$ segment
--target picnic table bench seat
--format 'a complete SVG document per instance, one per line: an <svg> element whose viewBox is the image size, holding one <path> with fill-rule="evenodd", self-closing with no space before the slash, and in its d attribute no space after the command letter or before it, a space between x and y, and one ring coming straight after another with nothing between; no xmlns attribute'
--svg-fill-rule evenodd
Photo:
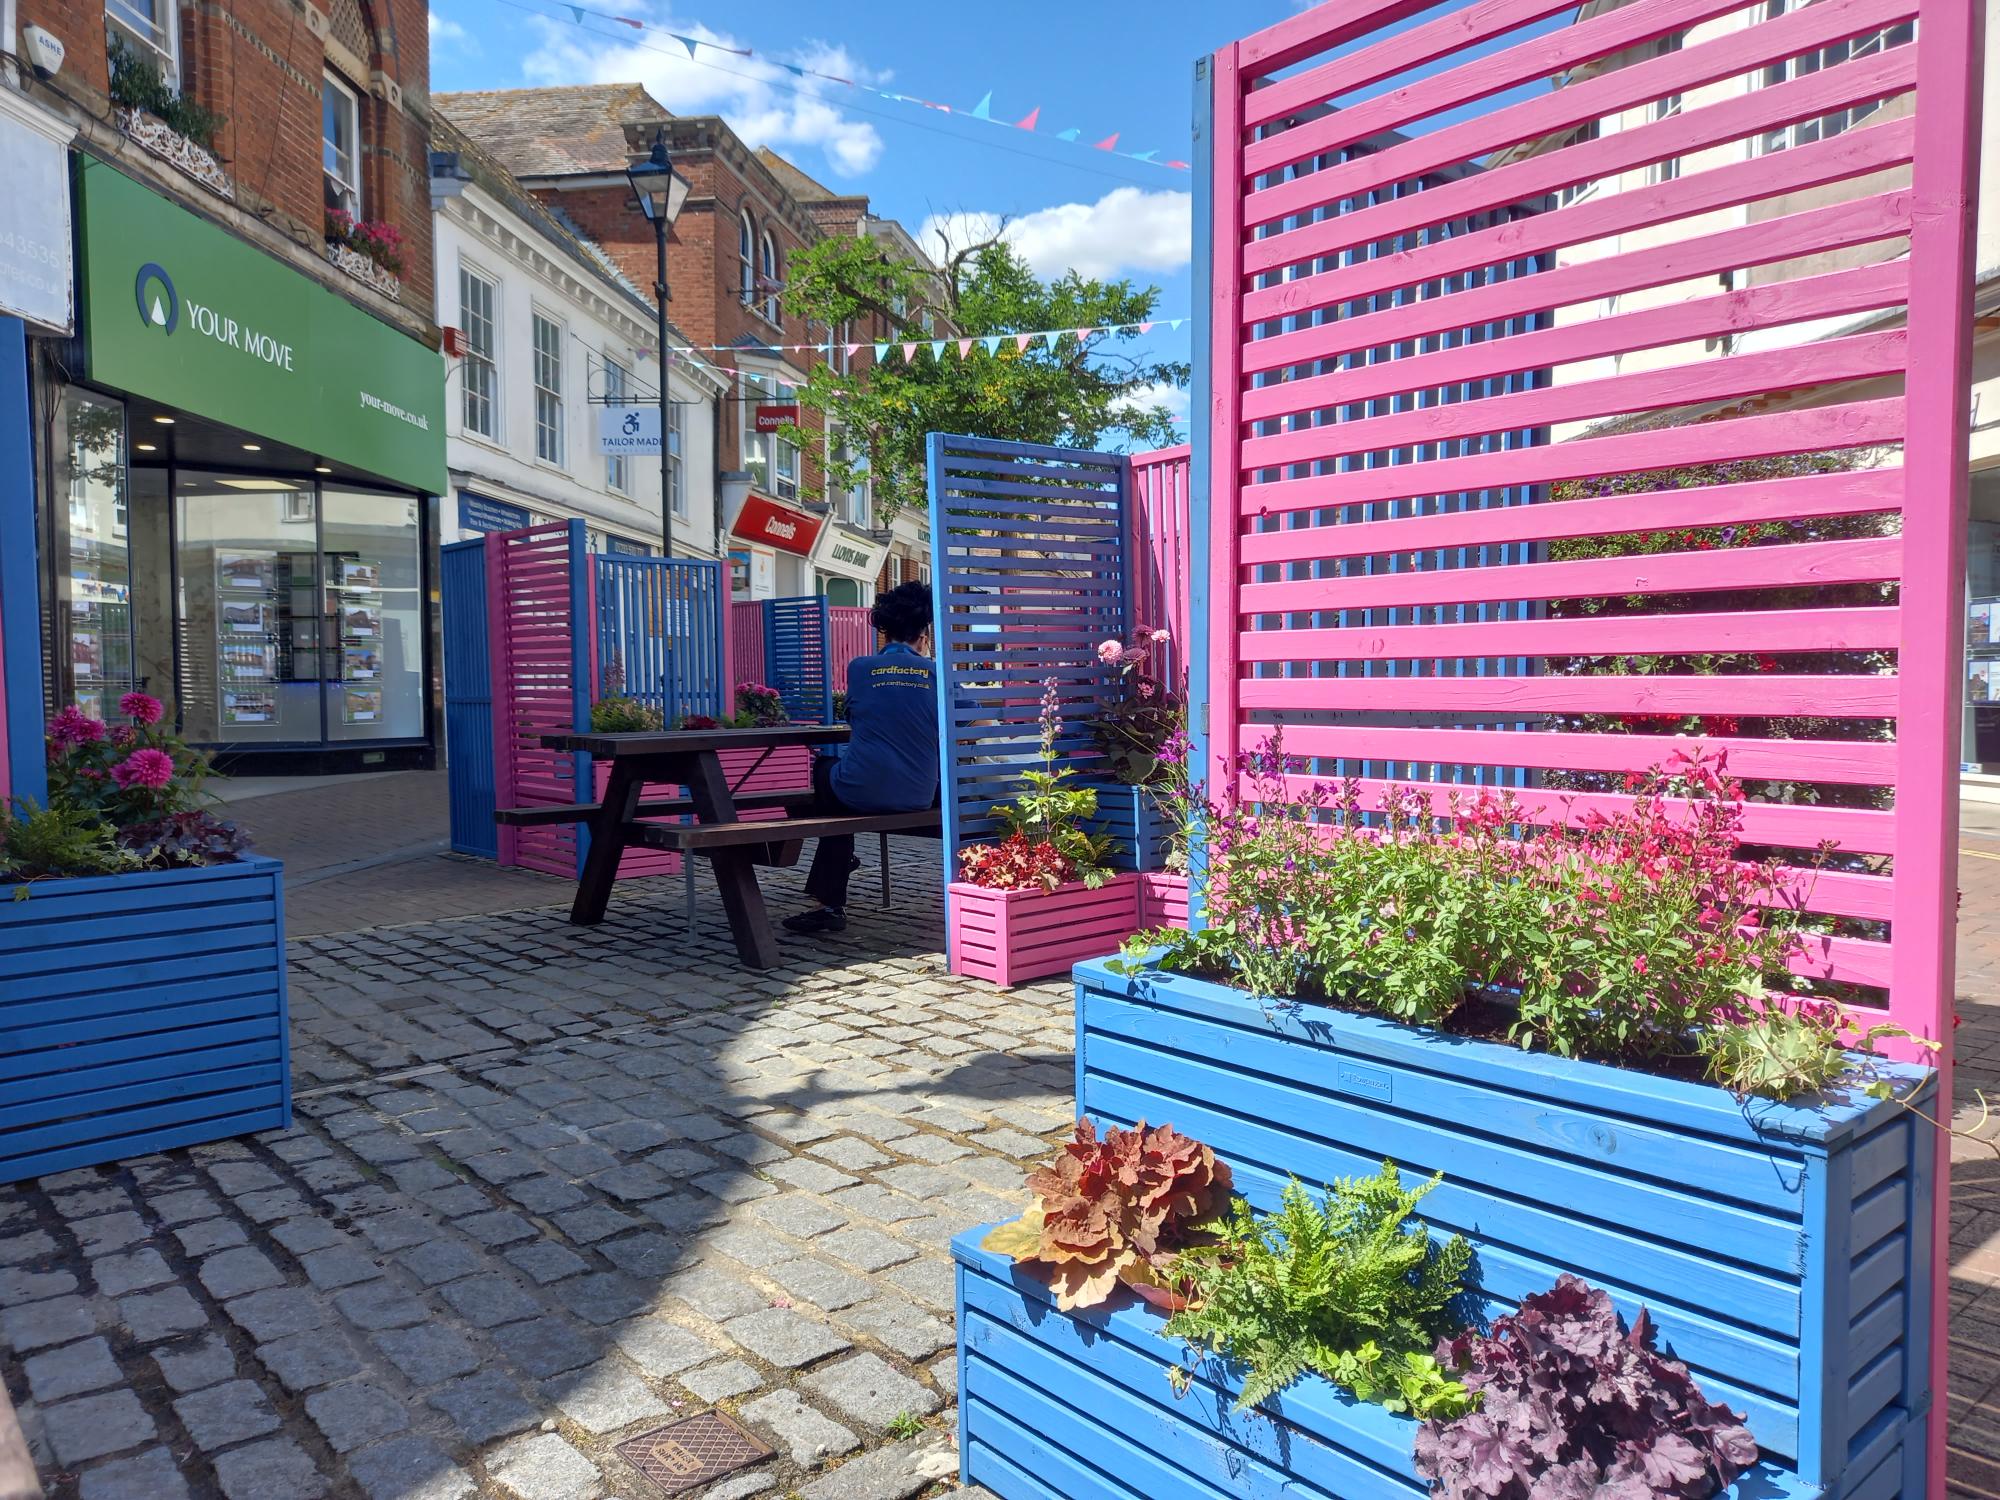
<svg viewBox="0 0 2000 1500"><path fill-rule="evenodd" d="M530 827L589 821L601 808L597 801L495 809L494 822L507 826ZM809 810L816 797L810 788L742 794L744 805L755 808L780 808L789 812L795 809ZM634 815L639 818L690 816L696 810L690 798L641 801Z"/></svg>
<svg viewBox="0 0 2000 1500"><path fill-rule="evenodd" d="M804 839L865 833L915 832L941 826L941 813L935 808L915 811L874 814L840 814L787 818L782 820L681 824L652 824L630 830L629 839L656 847L695 852L713 848L781 842L796 843Z"/></svg>

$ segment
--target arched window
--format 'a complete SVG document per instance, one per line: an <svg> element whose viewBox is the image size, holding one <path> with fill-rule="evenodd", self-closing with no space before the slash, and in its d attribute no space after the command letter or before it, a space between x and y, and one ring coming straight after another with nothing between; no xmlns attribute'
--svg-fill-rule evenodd
<svg viewBox="0 0 2000 1500"><path fill-rule="evenodd" d="M753 218L747 209L740 216L739 231L740 291L741 300L746 306L753 305L755 301L756 266L755 261L755 228Z"/></svg>
<svg viewBox="0 0 2000 1500"><path fill-rule="evenodd" d="M763 307L765 317L775 324L781 321L779 291L781 285L779 263L774 235L767 230L763 236L761 246L761 272L765 288Z"/></svg>

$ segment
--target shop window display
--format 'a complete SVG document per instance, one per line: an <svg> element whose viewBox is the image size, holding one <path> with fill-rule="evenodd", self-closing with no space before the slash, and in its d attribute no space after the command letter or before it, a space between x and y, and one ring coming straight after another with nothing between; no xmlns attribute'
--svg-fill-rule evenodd
<svg viewBox="0 0 2000 1500"><path fill-rule="evenodd" d="M138 686L134 669L129 495L125 462L125 411L122 403L70 388L58 405L55 440L58 492L55 527L52 640L57 654L58 677L67 676L65 699L94 717L112 718L118 697Z"/></svg>

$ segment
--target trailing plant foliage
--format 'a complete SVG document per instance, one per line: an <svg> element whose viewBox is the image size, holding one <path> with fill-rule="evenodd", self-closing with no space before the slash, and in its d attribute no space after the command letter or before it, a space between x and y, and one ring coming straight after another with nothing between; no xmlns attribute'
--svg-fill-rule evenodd
<svg viewBox="0 0 2000 1500"><path fill-rule="evenodd" d="M1412 1210L1439 1179L1406 1190L1394 1165L1386 1161L1377 1176L1337 1180L1318 1201L1295 1179L1284 1188L1278 1212L1261 1218L1239 1199L1213 1245L1192 1247L1176 1259L1170 1276L1189 1304L1170 1319L1163 1331L1245 1367L1238 1409L1254 1406L1311 1370L1369 1401L1420 1416L1457 1415L1469 1407L1467 1392L1440 1370L1429 1350L1457 1321L1452 1310L1471 1264L1472 1250L1461 1236L1436 1241Z"/></svg>
<svg viewBox="0 0 2000 1500"><path fill-rule="evenodd" d="M1034 882L1053 889L1046 876L1064 869L1064 880L1078 880L1092 890L1105 884L1115 873L1105 864L1114 842L1107 836L1090 833L1083 825L1098 811L1095 790L1073 785L1075 771L1060 762L1057 744L1061 723L1059 680L1046 679L1039 718L1041 768L1022 771L1014 801L994 807L994 812L1008 830L1008 844L1017 838L1040 852L1009 853L1006 846L975 845L959 852L963 878L973 884L987 884L987 876L1011 880L1024 867L1033 869Z"/></svg>
<svg viewBox="0 0 2000 1500"><path fill-rule="evenodd" d="M1073 1140L1027 1180L1035 1201L1023 1217L988 1234L983 1248L1009 1256L1047 1278L1063 1311L1107 1301L1120 1284L1152 1287L1199 1225L1227 1201L1231 1184L1229 1169L1206 1146L1163 1125L1149 1129L1142 1120L1134 1130L1111 1128L1101 1138L1088 1118L1079 1120Z"/></svg>
<svg viewBox="0 0 2000 1500"><path fill-rule="evenodd" d="M397 226L386 221L358 220L344 209L326 209L324 232L327 243L352 250L390 274L399 277L404 273L403 234Z"/></svg>
<svg viewBox="0 0 2000 1500"><path fill-rule="evenodd" d="M109 96L115 104L148 113L188 140L212 153L217 135L225 123L225 117L174 91L154 61L135 50L115 33L109 45Z"/></svg>
<svg viewBox="0 0 2000 1500"><path fill-rule="evenodd" d="M591 728L594 732L606 733L660 731L664 725L664 717L659 709L622 694L600 699L592 704L590 715Z"/></svg>
<svg viewBox="0 0 2000 1500"><path fill-rule="evenodd" d="M1810 986L1790 970L1803 945L1801 921L1794 880L1773 861L1754 863L1741 857L1743 800L1721 754L1677 751L1640 781L1625 807L1529 833L1511 795L1389 787L1374 808L1364 808L1357 782L1312 780L1276 737L1261 751L1238 758L1232 791L1198 811L1207 824L1207 930L1144 932L1127 944L1130 960L1158 947L1163 968L1238 982L1262 997L1321 998L1421 1026L1450 1027L1475 994L1504 1000L1502 1027L1516 1044L1565 1056L1644 1064L1699 1063L1714 1082L1783 1098L1823 1087L1850 1064L1840 1045L1846 1018L1829 1006L1787 1007Z"/></svg>
<svg viewBox="0 0 2000 1500"><path fill-rule="evenodd" d="M1741 1416L1703 1396L1685 1366L1649 1351L1644 1313L1624 1332L1608 1295L1565 1273L1551 1290L1525 1298L1516 1313L1496 1319L1489 1335L1469 1329L1438 1344L1436 1360L1478 1400L1477 1408L1428 1420L1416 1439L1416 1468L1444 1500L1703 1500L1757 1463L1758 1449Z"/></svg>
<svg viewBox="0 0 2000 1500"><path fill-rule="evenodd" d="M49 720L45 742L49 799L46 806L23 801L0 813L0 877L20 880L119 873L136 869L227 862L248 848L242 836L201 809L202 784L210 772L208 760L164 727L164 705L144 693L130 692L118 701L127 722L111 725L68 706Z"/></svg>

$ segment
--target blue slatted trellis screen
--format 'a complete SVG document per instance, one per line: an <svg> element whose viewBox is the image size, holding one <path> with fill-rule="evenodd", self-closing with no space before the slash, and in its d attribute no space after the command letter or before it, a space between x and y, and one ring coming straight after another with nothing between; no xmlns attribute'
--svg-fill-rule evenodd
<svg viewBox="0 0 2000 1500"><path fill-rule="evenodd" d="M832 723L831 641L827 600L823 597L808 596L763 601L766 683L778 690L790 718L795 722Z"/></svg>
<svg viewBox="0 0 2000 1500"><path fill-rule="evenodd" d="M455 852L497 859L498 837L494 821L495 797L492 689L485 545L483 537L442 546L440 581L450 842Z"/></svg>
<svg viewBox="0 0 2000 1500"><path fill-rule="evenodd" d="M928 449L936 651L939 670L944 844L948 880L956 878L958 849L995 834L994 803L1012 798L1020 772L1038 763L1043 684L1056 679L1063 717L1057 746L1084 775L1103 769L1085 726L1097 704L1113 696L1117 679L1097 662L1096 647L1129 627L1125 549L1131 490L1129 463L1124 456L932 433Z"/></svg>
<svg viewBox="0 0 2000 1500"><path fill-rule="evenodd" d="M723 585L720 562L601 554L593 559L595 582L597 697L610 696L614 690L659 710L668 726L690 714L721 716L732 710L724 703L723 627Z"/></svg>

